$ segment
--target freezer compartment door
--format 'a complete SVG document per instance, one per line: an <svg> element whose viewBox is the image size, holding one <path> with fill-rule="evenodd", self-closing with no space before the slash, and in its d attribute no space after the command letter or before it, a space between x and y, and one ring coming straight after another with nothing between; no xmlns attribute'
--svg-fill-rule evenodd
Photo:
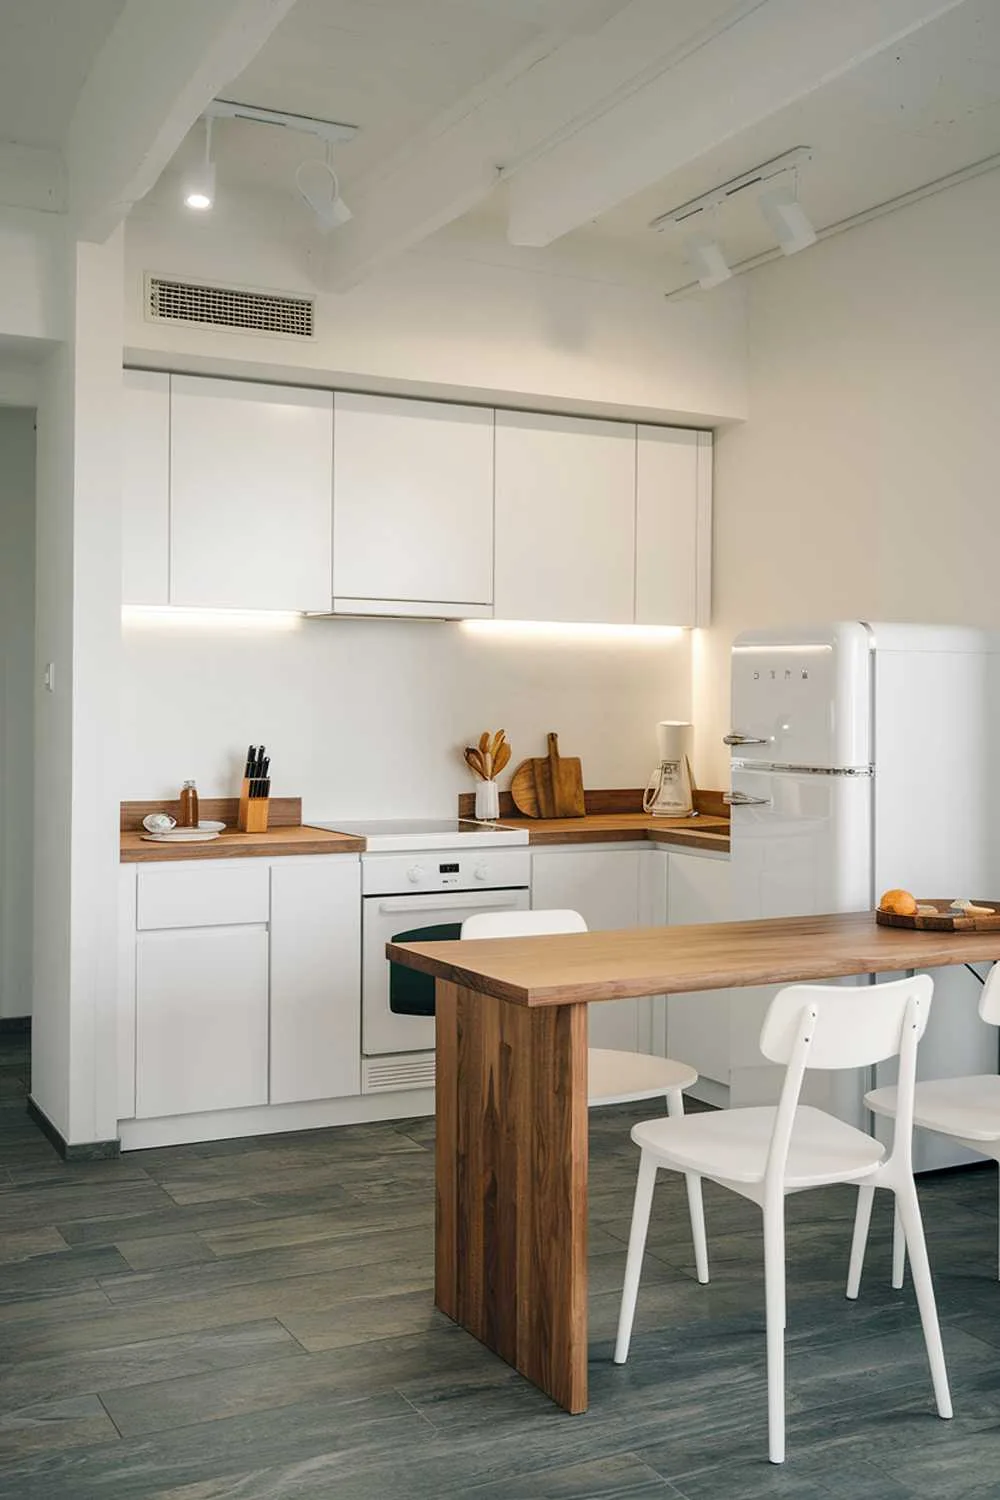
<svg viewBox="0 0 1000 1500"><path fill-rule="evenodd" d="M868 628L854 622L786 633L775 631L748 632L737 638L732 651L732 727L727 739L737 759L764 764L825 767L865 767L871 762L871 655Z"/></svg>
<svg viewBox="0 0 1000 1500"><path fill-rule="evenodd" d="M868 777L776 773L741 769L733 772L731 819L731 878L734 920L866 910L871 906L872 874L872 782Z"/></svg>

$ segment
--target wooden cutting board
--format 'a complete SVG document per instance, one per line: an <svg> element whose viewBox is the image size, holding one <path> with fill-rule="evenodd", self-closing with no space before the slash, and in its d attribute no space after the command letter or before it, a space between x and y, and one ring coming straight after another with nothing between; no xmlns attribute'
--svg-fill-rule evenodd
<svg viewBox="0 0 1000 1500"><path fill-rule="evenodd" d="M585 816L586 811L580 758L576 757L565 758L560 755L557 733L548 734L549 753L547 757L525 760L515 771L510 790L515 805L524 816L550 818Z"/></svg>
<svg viewBox="0 0 1000 1500"><path fill-rule="evenodd" d="M876 909L876 922L881 925L922 930L963 932L993 930L1000 929L1000 910L995 903L975 901L976 905L993 907L990 913L958 913L950 910L950 901L927 898L918 903L937 907L936 913L917 913L907 916Z"/></svg>

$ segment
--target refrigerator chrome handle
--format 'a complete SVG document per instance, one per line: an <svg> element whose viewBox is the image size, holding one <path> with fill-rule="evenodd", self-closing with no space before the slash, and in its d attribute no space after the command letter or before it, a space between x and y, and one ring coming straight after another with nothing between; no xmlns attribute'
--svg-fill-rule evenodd
<svg viewBox="0 0 1000 1500"><path fill-rule="evenodd" d="M768 739L743 735L739 733L734 732L726 734L723 738L723 743L728 746L757 745L763 745L768 743Z"/></svg>
<svg viewBox="0 0 1000 1500"><path fill-rule="evenodd" d="M730 806L772 806L772 798L750 796L742 792L737 791L722 794L724 803Z"/></svg>

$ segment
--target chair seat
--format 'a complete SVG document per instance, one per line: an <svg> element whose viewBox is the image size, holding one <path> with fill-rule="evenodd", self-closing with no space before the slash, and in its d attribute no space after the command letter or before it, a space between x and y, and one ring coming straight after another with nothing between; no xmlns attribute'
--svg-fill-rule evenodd
<svg viewBox="0 0 1000 1500"><path fill-rule="evenodd" d="M660 1163L723 1181L754 1183L763 1181L776 1111L770 1107L751 1107L648 1121L633 1127L631 1139L657 1157ZM873 1138L821 1110L801 1105L796 1114L785 1176L786 1188L793 1189L856 1179L875 1170L885 1155L885 1147Z"/></svg>
<svg viewBox="0 0 1000 1500"><path fill-rule="evenodd" d="M698 1080L698 1072L688 1065L648 1054L591 1047L588 1052L588 1100L590 1104L608 1104L634 1101L662 1096L669 1090L688 1088Z"/></svg>
<svg viewBox="0 0 1000 1500"><path fill-rule="evenodd" d="M1000 1075L980 1075L920 1082L915 1087L914 1124L944 1134L966 1139L988 1142L1000 1140ZM865 1096L865 1103L874 1113L893 1118L897 1107L897 1088L892 1086L873 1090Z"/></svg>

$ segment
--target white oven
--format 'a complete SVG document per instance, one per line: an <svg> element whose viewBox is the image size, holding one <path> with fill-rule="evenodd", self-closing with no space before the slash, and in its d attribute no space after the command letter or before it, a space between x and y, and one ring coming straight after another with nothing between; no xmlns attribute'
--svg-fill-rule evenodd
<svg viewBox="0 0 1000 1500"><path fill-rule="evenodd" d="M400 1058L398 1069L366 1067L367 1087L412 1086L433 1080L433 1057L425 1058L423 1068L417 1059L403 1054L432 1053L435 1042L433 978L389 962L384 951L388 942L417 942L458 939L462 921L474 912L529 909L530 855L527 849L443 849L401 854L372 853L362 856L362 921L363 943L362 986L362 1051L365 1058Z"/></svg>

